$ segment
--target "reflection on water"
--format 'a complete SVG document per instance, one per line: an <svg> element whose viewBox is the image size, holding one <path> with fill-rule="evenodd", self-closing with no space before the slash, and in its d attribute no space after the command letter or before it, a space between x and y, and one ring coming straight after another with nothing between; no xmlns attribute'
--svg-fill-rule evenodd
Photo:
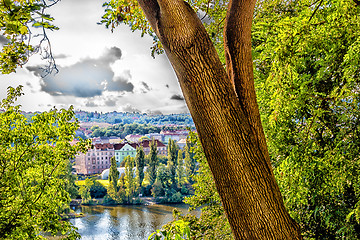
<svg viewBox="0 0 360 240"><path fill-rule="evenodd" d="M82 206L77 208L75 212L83 212L87 216L80 218L72 219L70 220L73 225L78 228L78 231L84 240L93 240L98 239L111 240L115 239L132 240L138 240L147 239L150 234L166 223L172 220L172 211L175 207L185 213L187 213L188 206L184 204L173 204L171 205L156 205L146 206L142 205L128 206Z"/></svg>

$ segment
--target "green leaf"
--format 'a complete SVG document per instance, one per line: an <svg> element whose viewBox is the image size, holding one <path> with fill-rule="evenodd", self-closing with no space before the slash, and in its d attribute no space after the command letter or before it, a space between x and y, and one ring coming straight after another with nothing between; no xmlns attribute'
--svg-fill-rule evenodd
<svg viewBox="0 0 360 240"><path fill-rule="evenodd" d="M27 34L28 32L28 30L26 26L22 26L20 29L20 33L23 35Z"/></svg>

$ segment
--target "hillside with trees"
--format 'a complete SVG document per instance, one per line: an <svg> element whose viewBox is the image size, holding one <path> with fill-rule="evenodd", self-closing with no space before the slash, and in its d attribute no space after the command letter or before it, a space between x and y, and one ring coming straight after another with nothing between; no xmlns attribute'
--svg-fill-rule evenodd
<svg viewBox="0 0 360 240"><path fill-rule="evenodd" d="M75 115L77 119L82 122L103 122L111 124L144 124L160 126L165 125L174 125L189 126L194 126L194 124L190 114L168 114L170 115L155 114L149 115L145 113L135 113L119 112L113 111L115 112L102 113L94 112L76 111Z"/></svg>
<svg viewBox="0 0 360 240"><path fill-rule="evenodd" d="M126 138L124 137L130 134L132 134L143 135L151 133L159 133L163 130L168 130L172 131L177 130L186 130L191 127L181 126L177 126L174 121L170 126L166 125L160 126L148 124L140 124L136 123L128 124L114 124L113 126L105 127L107 128L102 128L96 125L92 126L90 130L92 131L91 136L92 137L99 137L106 136L104 137L116 136L122 138ZM193 126L191 129L195 130L194 129Z"/></svg>

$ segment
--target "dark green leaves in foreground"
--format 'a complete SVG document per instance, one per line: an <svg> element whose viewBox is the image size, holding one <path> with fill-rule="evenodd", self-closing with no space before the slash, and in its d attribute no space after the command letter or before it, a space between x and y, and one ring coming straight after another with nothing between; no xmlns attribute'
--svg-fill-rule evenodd
<svg viewBox="0 0 360 240"><path fill-rule="evenodd" d="M308 239L360 239L359 213L360 207L360 184L359 179L360 167L360 64L360 8L353 0L323 1L283 1L273 0L259 2L253 26L253 38L257 94L271 157L275 168L275 174L287 207L292 217L301 225L304 236Z"/></svg>
<svg viewBox="0 0 360 240"><path fill-rule="evenodd" d="M0 235L2 239L39 239L43 233L60 234L67 234L68 238L75 239L78 235L69 223L61 220L60 214L67 208L70 200L69 195L65 190L66 178L60 177L65 174L70 159L73 159L77 151L84 150L84 145L71 146L70 142L74 137L75 131L78 127L78 123L73 120L74 114L72 110L53 110L36 115L29 121L21 114L19 106L13 106L15 99L21 95L21 86L15 89L10 87L8 91L8 97L2 101L0 106L3 110L0 114Z"/></svg>

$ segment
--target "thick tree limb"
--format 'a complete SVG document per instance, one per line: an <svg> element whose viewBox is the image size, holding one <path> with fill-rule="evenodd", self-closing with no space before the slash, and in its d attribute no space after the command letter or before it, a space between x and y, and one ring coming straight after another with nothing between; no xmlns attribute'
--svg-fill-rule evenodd
<svg viewBox="0 0 360 240"><path fill-rule="evenodd" d="M269 168L271 168L271 164L268 155L267 145L265 141L265 137L262 126L256 96L254 84L251 39L251 29L254 9L256 0L230 0L227 13L224 31L224 43L227 69L228 75L232 82L240 104L250 123L253 133L257 136L256 140L263 153Z"/></svg>
<svg viewBox="0 0 360 240"><path fill-rule="evenodd" d="M231 1L225 30L229 70L229 75L225 71L209 36L203 25L191 7L182 0L138 0L161 42L176 73L189 109L194 120L207 159L214 177L217 188L223 202L224 208L236 239L299 239L299 233L296 225L289 216L283 204L281 196L273 174L262 128L255 94L252 67L250 34L254 0Z"/></svg>
<svg viewBox="0 0 360 240"><path fill-rule="evenodd" d="M253 74L253 69L251 49L251 31L253 12L256 0L230 0L227 13L224 31L224 41L227 69L229 77L233 83L241 105L242 105L248 116L251 116L253 111L258 109L256 101L254 85Z"/></svg>

